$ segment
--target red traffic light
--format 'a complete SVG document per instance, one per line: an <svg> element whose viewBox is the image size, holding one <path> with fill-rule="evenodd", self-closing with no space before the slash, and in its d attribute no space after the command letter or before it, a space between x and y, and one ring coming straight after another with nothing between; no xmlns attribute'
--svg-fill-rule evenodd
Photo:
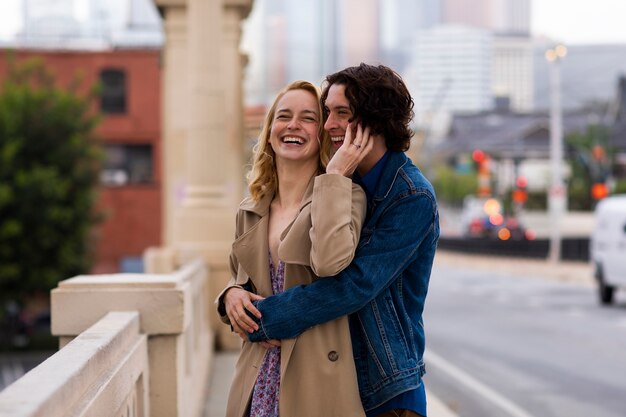
<svg viewBox="0 0 626 417"><path fill-rule="evenodd" d="M526 177L522 176L518 176L516 180L516 187L522 189L526 188L528 184L528 181Z"/></svg>
<svg viewBox="0 0 626 417"><path fill-rule="evenodd" d="M480 163L484 162L485 158L485 154L482 150L478 149L475 149L472 153L472 158L475 162Z"/></svg>
<svg viewBox="0 0 626 417"><path fill-rule="evenodd" d="M526 191L518 189L513 191L512 196L513 202L521 204L526 203L528 199L528 195Z"/></svg>

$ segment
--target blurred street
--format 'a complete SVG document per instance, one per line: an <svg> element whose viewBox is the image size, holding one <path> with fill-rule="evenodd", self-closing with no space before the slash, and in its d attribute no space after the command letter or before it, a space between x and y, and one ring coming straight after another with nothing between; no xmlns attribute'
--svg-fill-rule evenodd
<svg viewBox="0 0 626 417"><path fill-rule="evenodd" d="M529 417L591 416L614 417L626 415L626 405L622 398L626 388L626 357L623 353L626 346L626 297L619 293L615 305L608 308L599 305L590 266L583 263L564 263L558 267L544 261L503 258L473 257L442 252L438 255L433 273L425 315L427 342L427 387L460 416Z"/></svg>
<svg viewBox="0 0 626 417"><path fill-rule="evenodd" d="M563 262L555 266L544 260L468 255L439 250L436 257L425 316L427 339L427 366L426 385L429 392L429 417L451 416L536 417L544 416L583 415L615 417L623 415L616 390L625 389L623 376L626 366L617 346L626 346L626 336L617 344L614 333L626 326L626 297L611 309L599 308L590 264L580 262ZM205 416L220 416L224 414L226 397L236 355L232 353L218 353L216 359L205 411ZM593 378L606 381L601 385L579 384ZM586 376L586 370L596 361L596 372ZM604 343L608 346L598 353L593 349Z"/></svg>

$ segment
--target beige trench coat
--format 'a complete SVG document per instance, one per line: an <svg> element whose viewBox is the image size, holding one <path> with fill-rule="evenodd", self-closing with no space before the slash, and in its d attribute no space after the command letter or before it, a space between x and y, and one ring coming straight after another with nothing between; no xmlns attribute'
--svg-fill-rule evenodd
<svg viewBox="0 0 626 417"><path fill-rule="evenodd" d="M310 283L322 276L334 275L349 265L354 255L366 209L365 193L348 178L337 175L325 174L314 178L306 191L298 216L283 232L277 255L285 264L285 289L295 286ZM295 339L281 340L281 378L279 409L280 417L348 417L365 415L360 400L347 316L312 328ZM256 293L266 297L272 294L269 272L268 224L270 204L273 196L267 196L258 202L246 198L241 204L237 216L236 239L232 247L230 265L232 277L226 288L251 282ZM241 417L245 415L266 349L257 343L243 342L228 400L227 417ZM229 323L228 316L221 316L222 321ZM215 300L218 305L224 292Z"/></svg>

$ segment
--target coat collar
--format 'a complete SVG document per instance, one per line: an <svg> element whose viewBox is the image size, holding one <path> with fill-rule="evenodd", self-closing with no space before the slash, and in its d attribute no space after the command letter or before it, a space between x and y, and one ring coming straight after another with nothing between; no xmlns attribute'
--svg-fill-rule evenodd
<svg viewBox="0 0 626 417"><path fill-rule="evenodd" d="M383 170L374 194L373 200L381 201L385 199L390 191L400 170L408 161L408 157L402 152L389 151L389 156L384 169Z"/></svg>
<svg viewBox="0 0 626 417"><path fill-rule="evenodd" d="M250 197L245 198L240 205L241 210L254 213L261 217L268 215L269 213L270 206L275 194L266 194L258 201L256 201ZM314 182L316 176L312 176L310 180L303 196L300 207L300 211L312 201L313 188Z"/></svg>
<svg viewBox="0 0 626 417"><path fill-rule="evenodd" d="M269 249L268 242L269 210L273 195L267 195L257 202L248 196L240 205L240 210L248 213L252 222L234 242L232 249L241 265L256 287L258 294L266 297L272 294L269 272ZM312 177L307 187L300 206L300 212L311 203L313 194L314 178ZM291 249L287 251L285 259L281 258L285 263L290 263L296 260L300 263L308 263L310 249L308 249L306 259L301 261L302 256L293 255ZM297 216L295 220L287 227L281 236L281 245L291 239L286 239L294 224L302 216ZM303 231L296 227L292 236L299 235L297 242L302 242ZM294 251L299 246L288 243L285 248L294 246ZM280 246L278 254L283 255ZM305 235L305 242L309 237Z"/></svg>

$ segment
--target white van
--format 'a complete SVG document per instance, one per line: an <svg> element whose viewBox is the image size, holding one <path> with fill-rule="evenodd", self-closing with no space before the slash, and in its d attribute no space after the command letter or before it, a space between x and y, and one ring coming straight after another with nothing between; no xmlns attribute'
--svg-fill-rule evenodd
<svg viewBox="0 0 626 417"><path fill-rule="evenodd" d="M595 212L595 226L591 238L591 259L595 266L595 276L598 283L599 299L602 304L612 304L616 288L621 287L626 288L626 195L614 195L606 198L598 203Z"/></svg>

